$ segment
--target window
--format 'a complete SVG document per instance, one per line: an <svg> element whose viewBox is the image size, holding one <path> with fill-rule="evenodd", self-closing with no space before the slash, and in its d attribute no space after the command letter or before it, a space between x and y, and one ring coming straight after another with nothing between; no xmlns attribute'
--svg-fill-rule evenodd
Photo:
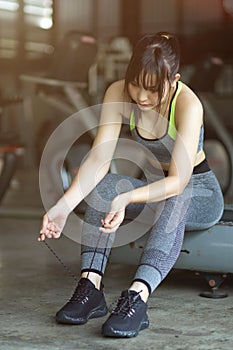
<svg viewBox="0 0 233 350"><path fill-rule="evenodd" d="M23 3L23 12L25 16L25 22L38 27L44 29L50 29L53 24L53 0L25 0L21 3ZM4 17L1 15L6 15L2 12L11 12L15 13L19 11L20 7L20 2L15 0L0 0L0 7L1 17Z"/></svg>
<svg viewBox="0 0 233 350"><path fill-rule="evenodd" d="M44 54L51 53L52 48L48 43L50 42L49 31L53 26L53 0L23 0L19 1L13 0L0 0L0 58L4 58L8 59L13 58L16 56L19 45L19 27L23 24L24 32L24 48L27 58ZM22 16L23 13L23 23L19 23Z"/></svg>

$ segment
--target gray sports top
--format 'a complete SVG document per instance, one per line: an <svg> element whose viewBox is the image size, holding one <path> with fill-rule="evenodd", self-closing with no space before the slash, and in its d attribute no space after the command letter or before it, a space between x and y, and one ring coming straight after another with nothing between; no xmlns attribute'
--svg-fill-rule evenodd
<svg viewBox="0 0 233 350"><path fill-rule="evenodd" d="M130 127L132 138L136 141L144 146L150 151L151 151L158 161L165 163L170 163L171 155L173 150L177 132L175 124L175 109L177 97L182 89L182 82L178 81L175 93L171 101L169 109L169 117L168 122L169 120L167 131L163 137L154 139L155 140L145 138L140 135L137 129L135 121L135 115L134 111L131 112L130 119ZM200 134L198 146L197 153L203 148L204 130L203 124L200 131Z"/></svg>

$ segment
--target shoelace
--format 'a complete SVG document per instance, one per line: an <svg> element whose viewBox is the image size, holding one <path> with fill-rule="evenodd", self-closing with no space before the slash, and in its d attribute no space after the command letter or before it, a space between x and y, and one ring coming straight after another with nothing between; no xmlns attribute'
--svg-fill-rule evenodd
<svg viewBox="0 0 233 350"><path fill-rule="evenodd" d="M92 289L88 286L85 285L81 283L79 283L74 292L72 296L69 301L71 303L83 303L83 304L88 301L90 295L92 291Z"/></svg>
<svg viewBox="0 0 233 350"><path fill-rule="evenodd" d="M55 257L58 261L64 268L69 275L73 278L75 282L78 282L79 280L75 274L74 276L74 274L70 269L62 260L55 251L46 241L45 239L44 241L43 241L45 245Z"/></svg>
<svg viewBox="0 0 233 350"><path fill-rule="evenodd" d="M110 312L111 313L115 315L119 315L123 317L124 318L128 317L132 317L135 313L135 308L134 308L137 304L139 300L138 297L141 292L142 291L138 292L134 295L133 296L128 294L127 296L122 296L118 299L116 307L109 310Z"/></svg>
<svg viewBox="0 0 233 350"><path fill-rule="evenodd" d="M55 257L64 268L67 272L77 283L79 280L77 277L63 261L58 255L52 247L44 240L45 241L43 241L45 245ZM93 255L90 265L89 269L90 271L94 262L95 255L96 255L99 243L103 232L100 232L98 239ZM101 272L103 269L104 259L105 257L108 245L110 234L108 234L108 236L105 248L104 247L103 258L101 264ZM89 274L89 270L87 276L88 279Z"/></svg>

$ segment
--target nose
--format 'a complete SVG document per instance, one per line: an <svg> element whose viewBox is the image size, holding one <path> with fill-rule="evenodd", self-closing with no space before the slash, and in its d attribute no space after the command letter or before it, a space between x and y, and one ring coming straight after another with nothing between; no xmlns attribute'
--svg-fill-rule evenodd
<svg viewBox="0 0 233 350"><path fill-rule="evenodd" d="M145 102L147 99L147 92L144 88L140 88L138 91L138 97L137 95L139 102Z"/></svg>

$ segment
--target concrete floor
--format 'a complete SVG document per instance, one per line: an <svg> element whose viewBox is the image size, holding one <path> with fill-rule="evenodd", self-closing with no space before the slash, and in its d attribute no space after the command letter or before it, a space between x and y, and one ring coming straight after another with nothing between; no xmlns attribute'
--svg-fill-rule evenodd
<svg viewBox="0 0 233 350"><path fill-rule="evenodd" d="M74 280L56 259L45 245L36 241L40 225L40 218L43 212L37 187L37 175L32 173L21 173L16 176L17 181L8 193L0 208L0 299L1 303L0 316L0 350L22 350L44 349L53 350L89 349L104 350L108 349L181 350L230 350L233 346L233 284L231 278L226 279L221 289L227 291L229 297L222 299L211 299L199 297L200 292L207 289L207 284L204 279L189 271L173 270L151 297L149 301L149 312L150 325L149 329L142 331L136 338L128 339L119 339L103 338L100 333L101 326L106 317L89 321L85 326L66 326L56 324L54 318L55 313L66 301L71 295L76 285ZM127 288L134 273L135 267L109 263L104 279L106 298L109 305L118 297L122 289ZM76 275L79 271L79 245L64 236L59 240L51 241L50 244L60 257Z"/></svg>

